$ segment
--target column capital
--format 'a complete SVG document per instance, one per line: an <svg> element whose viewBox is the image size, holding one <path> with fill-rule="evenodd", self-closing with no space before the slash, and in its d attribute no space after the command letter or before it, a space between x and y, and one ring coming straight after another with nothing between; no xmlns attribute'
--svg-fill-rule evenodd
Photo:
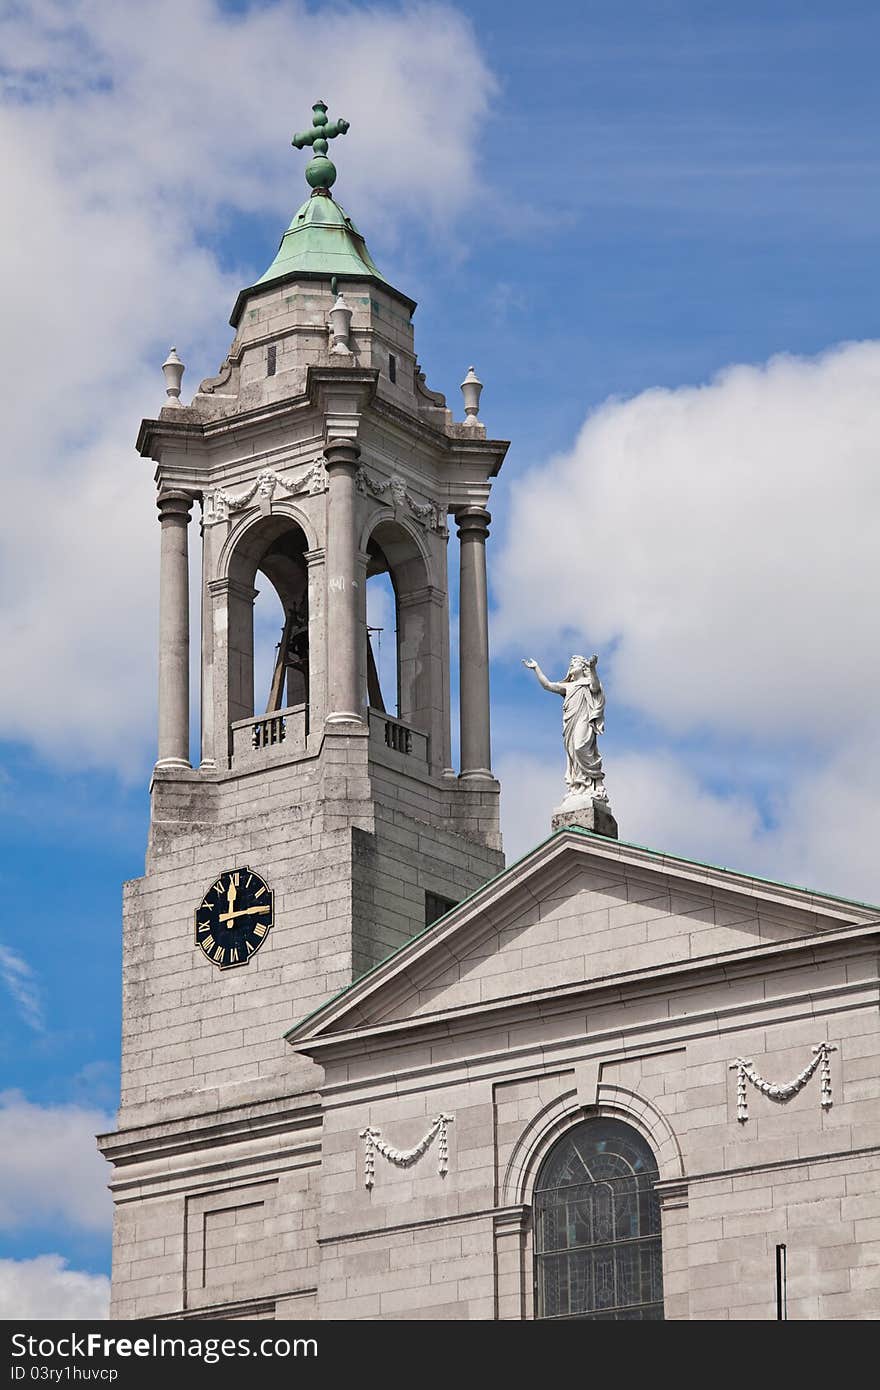
<svg viewBox="0 0 880 1390"><path fill-rule="evenodd" d="M353 440L338 437L328 440L324 450L325 465L329 471L338 468L349 468L353 470L357 468L361 452L359 445Z"/></svg>
<svg viewBox="0 0 880 1390"><path fill-rule="evenodd" d="M254 601L260 592L251 585L246 585L237 580L227 577L209 580L206 585L207 591L215 598L231 596L250 602Z"/></svg>
<svg viewBox="0 0 880 1390"><path fill-rule="evenodd" d="M159 513L160 525L169 520L177 520L188 524L194 499L192 495L182 490L174 489L163 489L158 493L156 503Z"/></svg>
<svg viewBox="0 0 880 1390"><path fill-rule="evenodd" d="M459 538L465 534L474 535L484 540L488 536L491 519L491 513L484 508L476 505L470 505L457 509L454 513L455 520L457 525Z"/></svg>
<svg viewBox="0 0 880 1390"><path fill-rule="evenodd" d="M530 1228L531 1220L531 1209L528 1205L520 1204L496 1210L493 1214L493 1226L496 1237L519 1236Z"/></svg>

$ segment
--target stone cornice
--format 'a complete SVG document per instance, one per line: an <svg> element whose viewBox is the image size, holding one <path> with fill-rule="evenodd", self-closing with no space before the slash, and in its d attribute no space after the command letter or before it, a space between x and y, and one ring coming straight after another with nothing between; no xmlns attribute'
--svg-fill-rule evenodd
<svg viewBox="0 0 880 1390"><path fill-rule="evenodd" d="M304 393L247 410L204 419L190 406L169 412L165 418L146 418L142 420L136 442L137 452L160 463L163 448L170 448L188 456L195 473L207 472L211 465L205 456L216 442L241 433L257 434L275 430L288 418L311 410L320 411L322 394L328 390L353 389L361 396L360 410L369 412L380 425L391 428L405 436L419 438L431 452L441 451L445 463L464 468L477 466L487 478L498 474L509 446L509 441L451 437L445 431L377 394L379 370L309 365L307 372L307 385Z"/></svg>
<svg viewBox="0 0 880 1390"><path fill-rule="evenodd" d="M875 955L880 937L880 920L785 941L746 947L661 966L654 965L593 980L422 1014L408 1019L374 1023L353 1021L348 1027L329 1032L332 1022L307 1032L308 1020L288 1032L287 1039L297 1050L316 1059L320 1057L372 1053L407 1042L423 1042L473 1031L482 1033L537 1018L542 1019L579 1008L599 1008L611 1003L625 1004L634 999L784 971L802 963L822 964L839 957L841 948L852 947L851 956ZM834 995L864 991L868 985L876 992L878 979L828 986L828 990L800 991L796 998L827 992ZM756 1007L777 1007L784 999L758 1000ZM742 1002L731 1005L731 1013L744 1012ZM711 1011L713 1019L726 1012L715 1005Z"/></svg>
<svg viewBox="0 0 880 1390"><path fill-rule="evenodd" d="M253 409L201 420L191 406L174 412L175 419L142 419L136 442L136 450L143 456L160 463L162 447L170 447L190 455L195 469L206 470L211 463L199 459L215 441L242 433L257 434L276 429L289 417L314 408L307 393L260 406Z"/></svg>
<svg viewBox="0 0 880 1390"><path fill-rule="evenodd" d="M423 439L426 445L434 449L441 448L447 456L447 461L460 464L484 457L492 464L486 475L494 478L499 472L509 447L509 441L483 438L464 438L449 436L441 425L435 425L421 417L411 414L393 402L377 395L372 404L372 413L383 423L400 427L408 433L414 433Z"/></svg>
<svg viewBox="0 0 880 1390"><path fill-rule="evenodd" d="M264 1297L234 1302L224 1302L217 1304L205 1304L198 1307L157 1314L153 1314L151 1320L158 1321L199 1321L216 1318L233 1319L251 1319L268 1314L274 1319L277 1304L285 1300L296 1298L313 1297L317 1292L317 1286L311 1285L271 1294Z"/></svg>
<svg viewBox="0 0 880 1390"><path fill-rule="evenodd" d="M237 329L245 306L249 299L274 292L288 285L294 285L299 281L329 284L334 277L340 284L363 285L375 293L377 289L393 298L406 307L410 318L417 308L417 302L384 280L380 282L366 272L362 275L339 271L335 273L303 270L298 268L284 275L280 275L265 283L258 283L240 290L229 319L230 326Z"/></svg>
<svg viewBox="0 0 880 1390"><path fill-rule="evenodd" d="M631 1048L670 1051L716 1035L720 1029L762 1028L774 1023L809 1020L856 1008L877 1010L878 979L762 999L757 993L751 1003L735 1002L724 1008L715 1004L674 1017L658 1010L656 1016L631 1023L623 1012L619 1020L590 1029L588 1011L656 996L659 1006L670 997L668 988L620 999L599 987L592 998L560 1000L558 1010L545 1006L529 1010L523 1002L494 1017L481 1017L478 1005L456 1018L428 1016L336 1037L299 1047L333 1070L322 1087L324 1112L385 1096L394 1097L414 1091L438 1091L459 1085L464 1080L491 1076L495 1080L520 1080L536 1071L574 1070L576 1061L621 1051L624 1030ZM511 1041L506 1031L522 1024L541 1025L566 1012L572 1017L572 1031L539 1040ZM350 1080L336 1067L368 1056L370 1071ZM443 1044L442 1060L433 1057L434 1044ZM689 991L687 982L677 984L678 994ZM696 990L702 982L696 978L688 982ZM402 1048L411 1060L402 1066ZM455 1039L454 1053L448 1046Z"/></svg>
<svg viewBox="0 0 880 1390"><path fill-rule="evenodd" d="M456 965L470 950L517 917L525 909L550 895L581 867L623 878L627 871L653 879L668 878L670 886L687 892L690 885L705 899L759 903L769 915L781 911L797 915L805 934L792 943L825 941L836 928L852 929L852 923L880 925L876 909L741 875L726 870L680 860L636 846L575 831L557 832L510 868L501 872L434 926L427 929L360 980L295 1026L287 1036L290 1042L308 1038L310 1043L349 1019L355 1027L371 1023L370 998L381 994L383 1014L405 1001L429 956L435 968ZM743 956L740 951L697 958L702 962ZM750 955L775 949L772 945L742 948ZM676 964L675 969L693 969L695 960ZM484 1011L493 1006L486 1002L479 1007ZM655 976L659 971L654 966L647 973Z"/></svg>
<svg viewBox="0 0 880 1390"><path fill-rule="evenodd" d="M299 1132L321 1129L322 1109L317 1099L310 1096L280 1099L276 1101L215 1111L207 1120L204 1115L187 1116L144 1126L122 1127L114 1132L97 1136L98 1146L103 1155L117 1167L192 1153L194 1149L207 1149L239 1142L251 1142L282 1133L290 1137Z"/></svg>
<svg viewBox="0 0 880 1390"><path fill-rule="evenodd" d="M198 453L200 449L219 439L240 433L252 434L276 428L290 415L301 413L309 408L319 410L321 394L327 390L352 389L361 396L361 409L374 401L379 376L378 369L319 366L310 365L307 370L306 389L304 393L244 410L203 420L192 406L182 407L165 418L149 418L142 420L135 446L141 455L160 461L158 446L165 444L189 452Z"/></svg>

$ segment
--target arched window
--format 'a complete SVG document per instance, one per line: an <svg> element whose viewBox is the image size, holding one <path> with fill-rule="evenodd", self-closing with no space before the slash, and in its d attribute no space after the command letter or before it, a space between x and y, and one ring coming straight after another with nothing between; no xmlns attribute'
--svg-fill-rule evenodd
<svg viewBox="0 0 880 1390"><path fill-rule="evenodd" d="M658 1320L663 1318L662 1267L659 1203L654 1188L658 1175L657 1164L646 1142L632 1127L614 1119L592 1118L571 1129L556 1143L541 1167L534 1196L536 1280L536 1318L593 1320Z"/></svg>
<svg viewBox="0 0 880 1390"><path fill-rule="evenodd" d="M254 523L241 540L230 561L229 576L234 582L228 600L227 638L229 654L229 722L247 719L256 713L309 704L309 635L307 539L299 524L280 512ZM255 606L253 594L256 589L262 601Z"/></svg>

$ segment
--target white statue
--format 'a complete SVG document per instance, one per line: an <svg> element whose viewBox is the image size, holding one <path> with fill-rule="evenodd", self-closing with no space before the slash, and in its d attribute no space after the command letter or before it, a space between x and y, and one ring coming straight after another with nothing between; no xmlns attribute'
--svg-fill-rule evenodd
<svg viewBox="0 0 880 1390"><path fill-rule="evenodd" d="M573 655L565 679L555 682L547 678L536 661L532 659L523 660L523 665L534 671L542 687L563 697L563 738L568 762L566 780L569 790L563 806L584 798L607 801L602 764L596 737L604 732L605 695L596 670L598 658L595 654L588 660L582 656Z"/></svg>

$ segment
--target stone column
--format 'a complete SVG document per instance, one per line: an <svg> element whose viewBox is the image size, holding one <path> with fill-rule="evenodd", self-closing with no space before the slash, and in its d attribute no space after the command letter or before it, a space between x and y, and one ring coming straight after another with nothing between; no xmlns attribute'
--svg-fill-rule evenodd
<svg viewBox="0 0 880 1390"><path fill-rule="evenodd" d="M201 698L200 709L201 755L200 767L210 770L217 766L214 723L214 664L215 656L213 602L210 586L212 578L216 571L217 553L227 528L208 524L203 502L201 528L202 549L201 598Z"/></svg>
<svg viewBox="0 0 880 1390"><path fill-rule="evenodd" d="M193 497L182 491L165 489L158 496L161 532L159 652L158 767L189 767L189 608L188 527Z"/></svg>
<svg viewBox="0 0 880 1390"><path fill-rule="evenodd" d="M485 546L491 515L480 506L467 506L455 512L460 545L459 636L461 778L491 778L487 577Z"/></svg>
<svg viewBox="0 0 880 1390"><path fill-rule="evenodd" d="M358 546L355 531L356 489L355 483L360 449L354 441L337 438L330 440L325 449L325 459L329 482L326 555L327 595L327 684L328 698L326 722L331 724L361 722L363 701L359 683L359 637Z"/></svg>

